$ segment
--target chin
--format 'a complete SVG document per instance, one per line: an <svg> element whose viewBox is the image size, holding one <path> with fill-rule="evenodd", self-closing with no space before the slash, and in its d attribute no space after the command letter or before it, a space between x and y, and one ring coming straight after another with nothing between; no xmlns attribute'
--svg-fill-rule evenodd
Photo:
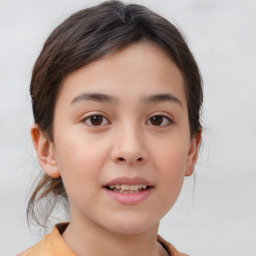
<svg viewBox="0 0 256 256"><path fill-rule="evenodd" d="M138 234L145 232L150 229L159 225L159 221L153 221L148 219L150 218L127 218L123 217L119 222L118 219L114 218L112 219L116 221L114 223L110 223L109 227L109 231L110 230L115 233L127 235Z"/></svg>

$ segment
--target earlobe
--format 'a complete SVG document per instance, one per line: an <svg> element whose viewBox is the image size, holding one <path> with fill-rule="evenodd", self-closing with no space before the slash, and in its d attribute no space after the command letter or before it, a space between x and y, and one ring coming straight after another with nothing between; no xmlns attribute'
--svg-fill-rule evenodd
<svg viewBox="0 0 256 256"><path fill-rule="evenodd" d="M194 170L194 166L192 165L187 165L186 169L185 176L191 176L193 174Z"/></svg>
<svg viewBox="0 0 256 256"><path fill-rule="evenodd" d="M192 138L190 143L190 147L189 151L186 165L185 176L189 176L193 174L194 168L195 165L198 157L198 154L201 141L201 133L202 132L198 133Z"/></svg>
<svg viewBox="0 0 256 256"><path fill-rule="evenodd" d="M60 177L60 173L58 167L55 155L55 151L53 142L48 138L46 137L37 124L33 124L31 128L31 135L34 147L36 151L38 160L40 165L46 173L48 175L53 178L57 178Z"/></svg>

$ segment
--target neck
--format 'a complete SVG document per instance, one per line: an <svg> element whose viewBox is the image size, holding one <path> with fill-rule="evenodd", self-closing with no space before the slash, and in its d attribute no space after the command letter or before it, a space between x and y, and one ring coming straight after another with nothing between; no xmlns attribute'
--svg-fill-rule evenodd
<svg viewBox="0 0 256 256"><path fill-rule="evenodd" d="M81 223L78 221L72 220L72 217L69 225L63 234L63 238L68 245L77 255L82 256L89 255L100 256L104 255L121 256L119 255L126 256L154 256L165 255L165 252L161 245L157 243L157 232L159 224L158 224L147 230L143 232L135 234L125 234L115 233L103 228L95 223L92 223L88 221L84 221Z"/></svg>

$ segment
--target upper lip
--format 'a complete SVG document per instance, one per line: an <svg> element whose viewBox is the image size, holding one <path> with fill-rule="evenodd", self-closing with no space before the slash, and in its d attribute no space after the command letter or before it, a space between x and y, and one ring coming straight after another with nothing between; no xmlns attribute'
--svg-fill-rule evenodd
<svg viewBox="0 0 256 256"><path fill-rule="evenodd" d="M117 184L120 185L124 184L131 185L142 185L153 186L153 184L147 180L141 177L136 177L132 178L126 177L119 177L117 178L116 178L105 184L104 186L117 185Z"/></svg>

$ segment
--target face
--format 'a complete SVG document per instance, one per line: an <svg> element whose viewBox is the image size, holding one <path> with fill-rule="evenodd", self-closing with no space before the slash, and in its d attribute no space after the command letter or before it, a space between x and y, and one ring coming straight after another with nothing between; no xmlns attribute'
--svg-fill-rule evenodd
<svg viewBox="0 0 256 256"><path fill-rule="evenodd" d="M199 142L197 138L191 138L189 128L188 115L183 76L175 64L163 51L153 44L144 42L135 44L92 63L68 75L63 82L61 90L57 98L53 128L52 156L56 161L56 171L49 171L49 167L43 168L50 176L55 177L61 175L70 202L71 221L96 225L101 228L112 232L129 234L142 232L152 228L158 224L160 220L174 204L180 192L183 182L184 176L191 174L196 159Z"/></svg>

